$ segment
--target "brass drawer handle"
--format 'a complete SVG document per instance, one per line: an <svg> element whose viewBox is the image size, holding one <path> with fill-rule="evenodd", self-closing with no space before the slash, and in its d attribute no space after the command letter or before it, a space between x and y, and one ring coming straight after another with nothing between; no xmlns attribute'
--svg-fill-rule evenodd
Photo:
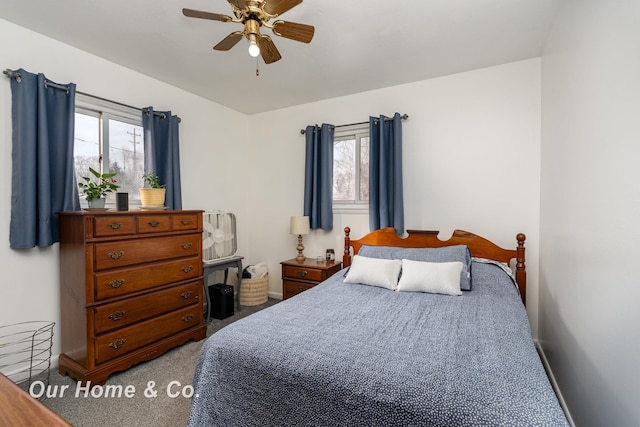
<svg viewBox="0 0 640 427"><path fill-rule="evenodd" d="M125 252L123 251L114 251L108 253L107 256L114 260L117 260L124 256Z"/></svg>
<svg viewBox="0 0 640 427"><path fill-rule="evenodd" d="M307 275L307 271L303 270L304 271L300 271L296 274L298 274L298 276L303 277Z"/></svg>
<svg viewBox="0 0 640 427"><path fill-rule="evenodd" d="M126 312L124 311L115 311L115 312L107 316L109 318L113 320L113 321L117 321L123 318Z"/></svg>
<svg viewBox="0 0 640 427"><path fill-rule="evenodd" d="M187 243L183 243L181 246L182 248L186 250L191 248L192 247L192 243L188 242Z"/></svg>
<svg viewBox="0 0 640 427"><path fill-rule="evenodd" d="M182 318L183 322L187 323L192 321L193 319L193 315L187 315Z"/></svg>
<svg viewBox="0 0 640 427"><path fill-rule="evenodd" d="M108 286L109 286L115 289L120 288L125 282L125 280L123 279L116 279L109 282L108 281Z"/></svg>
<svg viewBox="0 0 640 427"><path fill-rule="evenodd" d="M194 267L190 265L188 266L184 266L182 269L184 273L188 273L193 270Z"/></svg>
<svg viewBox="0 0 640 427"><path fill-rule="evenodd" d="M122 347L126 342L126 340L124 339L118 339L109 344L109 347L111 347L115 349L118 349Z"/></svg>
<svg viewBox="0 0 640 427"><path fill-rule="evenodd" d="M159 222L155 220L151 220L153 221L149 221L148 223L150 226L155 228L156 227L160 225L160 222Z"/></svg>
<svg viewBox="0 0 640 427"><path fill-rule="evenodd" d="M181 294L182 299L183 298L186 299L190 299L193 295L194 292L192 291L186 291Z"/></svg>
<svg viewBox="0 0 640 427"><path fill-rule="evenodd" d="M188 225L192 222L191 221L187 219L182 219L184 220L181 220L182 225Z"/></svg>
<svg viewBox="0 0 640 427"><path fill-rule="evenodd" d="M118 222L108 223L108 227L114 230L117 230L121 228L123 224L123 223Z"/></svg>

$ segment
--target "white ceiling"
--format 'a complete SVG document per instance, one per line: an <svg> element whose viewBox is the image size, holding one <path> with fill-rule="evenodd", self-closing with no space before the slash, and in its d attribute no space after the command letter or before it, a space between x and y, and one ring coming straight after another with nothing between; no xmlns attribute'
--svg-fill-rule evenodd
<svg viewBox="0 0 640 427"><path fill-rule="evenodd" d="M243 29L240 24L188 18L181 13L182 7L231 15L231 6L224 0L100 0L0 0L1 18L94 54L244 113L250 114L516 61L540 56L544 42L551 26L559 0L308 0L282 15L279 19L313 25L317 29L310 45L272 35L282 60L269 65L259 61L260 76L256 77L256 60L247 54L248 43L244 39L229 52L213 51L212 47L231 32ZM264 33L271 35L271 30L263 29Z"/></svg>

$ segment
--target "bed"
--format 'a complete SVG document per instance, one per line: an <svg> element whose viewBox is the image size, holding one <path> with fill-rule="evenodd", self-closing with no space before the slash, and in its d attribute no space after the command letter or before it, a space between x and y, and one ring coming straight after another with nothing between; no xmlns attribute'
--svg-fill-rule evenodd
<svg viewBox="0 0 640 427"><path fill-rule="evenodd" d="M568 425L536 351L523 303L526 293L525 236L519 233L515 250L506 250L473 233L456 230L450 239L442 242L435 232L409 231L407 239L398 237L392 229L378 230L358 240L351 240L348 227L345 231L344 269L313 288L223 328L206 340L196 368L189 426L453 426L486 425L497 426ZM432 281L431 268L454 285L453 294L420 291L409 287ZM396 267L398 258L402 265L396 289L359 282L394 276L396 270L385 271L386 265ZM506 265L515 258L515 275ZM462 288L470 285L470 290L455 289L456 282Z"/></svg>

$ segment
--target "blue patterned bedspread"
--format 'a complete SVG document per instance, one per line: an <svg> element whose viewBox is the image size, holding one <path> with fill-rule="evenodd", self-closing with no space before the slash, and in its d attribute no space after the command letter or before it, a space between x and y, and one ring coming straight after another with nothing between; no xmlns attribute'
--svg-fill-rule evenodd
<svg viewBox="0 0 640 427"><path fill-rule="evenodd" d="M316 287L234 323L216 333L206 341L196 369L189 426L553 426L568 425L535 349L524 307L510 278L498 266L473 262L473 290L460 296L399 292L363 285L342 283L344 270Z"/></svg>

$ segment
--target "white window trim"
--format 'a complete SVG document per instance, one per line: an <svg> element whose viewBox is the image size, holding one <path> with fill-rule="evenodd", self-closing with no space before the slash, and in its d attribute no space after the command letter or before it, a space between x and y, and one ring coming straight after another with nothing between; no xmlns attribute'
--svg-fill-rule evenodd
<svg viewBox="0 0 640 427"><path fill-rule="evenodd" d="M100 164L101 172L104 173L103 167L105 164L109 165L109 154L108 150L104 150L104 141L109 139L109 126L104 126L105 121L112 119L133 125L142 127L142 113L139 109L132 107L128 107L124 105L93 97L82 94L76 94L75 107L75 112L94 117L100 118L99 142ZM115 199L109 197L105 205L109 208L115 208ZM129 202L129 207L134 207L141 206L140 202L130 199ZM81 197L81 206L84 204Z"/></svg>
<svg viewBox="0 0 640 427"><path fill-rule="evenodd" d="M124 121L132 121L132 124L136 124L142 126L142 112L136 108L128 107L112 102L95 98L81 94L76 94L76 109L82 109L97 112L101 112L115 116Z"/></svg>
<svg viewBox="0 0 640 427"><path fill-rule="evenodd" d="M334 201L333 204L333 213L338 214L368 214L369 210L369 206L368 202L351 203L347 202L343 202L339 203Z"/></svg>
<svg viewBox="0 0 640 427"><path fill-rule="evenodd" d="M360 200L352 201L340 201L332 200L333 213L344 214L368 214L369 210L369 202ZM357 140L362 137L370 137L369 132L369 123L342 127L343 128L334 132L334 141L337 139L352 137ZM360 144L356 144L356 151L355 155L356 161L356 167L360 167ZM356 171L355 186L356 195L359 195L360 181L360 174Z"/></svg>

